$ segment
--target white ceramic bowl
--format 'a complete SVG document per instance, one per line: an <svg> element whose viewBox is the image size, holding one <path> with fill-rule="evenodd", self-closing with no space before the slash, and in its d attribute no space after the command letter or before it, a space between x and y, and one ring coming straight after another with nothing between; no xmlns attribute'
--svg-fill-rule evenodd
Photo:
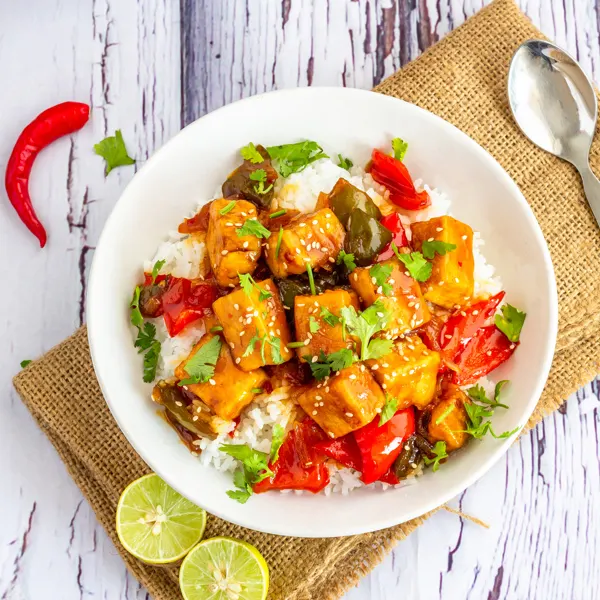
<svg viewBox="0 0 600 600"><path fill-rule="evenodd" d="M485 256L502 277L508 300L528 313L521 344L514 357L493 374L495 379L510 379L512 383L506 397L510 410L498 410L493 423L498 432L525 424L541 394L551 364L557 329L557 298L552 265L547 246L533 214L515 183L490 155L463 133L438 117L411 104L371 92L340 88L306 88L274 92L235 102L190 124L154 155L132 180L109 217L95 253L88 291L88 323L90 344L96 373L108 405L128 440L150 467L179 492L214 515L248 528L276 534L310 537L342 536L377 530L412 519L446 502L482 476L507 450L513 439L474 441L435 473L428 470L415 485L383 491L363 488L348 495L266 494L253 496L244 506L228 498L225 491L232 488L231 476L201 465L178 440L176 433L157 414L157 407L150 400L151 385L143 384L141 358L134 350L128 305L134 286L141 280L143 260L152 257L160 241L203 199L210 199L227 174L239 163L239 148L252 141L266 146L313 138L332 156L342 153L359 164L365 164L373 147L388 147L391 137L399 136L410 142L406 163L414 178L423 178L431 187L438 186L452 198L452 214L483 233Z"/></svg>

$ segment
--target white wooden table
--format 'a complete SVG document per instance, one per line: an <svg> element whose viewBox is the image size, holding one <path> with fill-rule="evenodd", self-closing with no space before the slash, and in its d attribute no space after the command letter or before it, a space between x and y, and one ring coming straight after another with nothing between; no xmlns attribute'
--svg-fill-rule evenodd
<svg viewBox="0 0 600 600"><path fill-rule="evenodd" d="M105 179L101 159L92 153L93 144L120 127L138 167L183 125L203 114L242 97L277 88L310 85L342 85L370 88L488 3L481 0L185 0L0 0L0 170L2 174L13 142L24 125L41 110L64 99L82 100L93 105L93 122L71 139L62 139L40 157L33 174L32 197L51 239L43 252L19 221L0 189L0 271L3 282L0 307L0 600L142 599L148 595L130 575L54 451L18 399L10 381L22 359L38 357L84 322L87 272L104 221L135 168L118 169ZM519 442L489 474L454 501L455 506L490 523L488 531L443 511L429 520L346 597L350 600L527 598L581 600L600 598L600 413L582 398L597 390L597 383L583 391ZM599 14L592 0L521 0L522 7L545 33L578 57L585 69L600 81Z"/></svg>

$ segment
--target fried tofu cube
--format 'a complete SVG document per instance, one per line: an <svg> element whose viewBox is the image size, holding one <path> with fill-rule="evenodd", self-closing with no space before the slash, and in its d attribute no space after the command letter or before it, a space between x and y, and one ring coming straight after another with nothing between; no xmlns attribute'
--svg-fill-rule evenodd
<svg viewBox="0 0 600 600"><path fill-rule="evenodd" d="M222 287L235 287L238 283L238 274L254 273L261 254L261 242L259 238L253 235L237 236L238 229L248 220L257 218L256 207L251 203L244 200L235 201L223 199L212 201L210 207L208 229L206 236L206 243L212 270L218 285ZM233 208L224 214L220 214L222 210L229 206L233 202Z"/></svg>
<svg viewBox="0 0 600 600"><path fill-rule="evenodd" d="M271 271L277 277L284 278L290 275L300 274L307 271L307 263L314 269L333 263L343 246L345 234L344 228L333 212L328 207L313 213L300 216L292 220L283 228L281 236L279 231L274 231L268 239L266 246L266 260Z"/></svg>
<svg viewBox="0 0 600 600"><path fill-rule="evenodd" d="M271 279L253 283L248 295L242 288L216 300L213 304L213 309L223 329L223 334L230 348L236 364L244 371L251 371L265 365L281 364L291 359L294 354L287 347L291 340L290 333L277 287Z"/></svg>
<svg viewBox="0 0 600 600"><path fill-rule="evenodd" d="M253 399L256 393L251 390L259 388L267 380L267 376L261 368L248 372L244 372L236 366L227 343L222 339L220 353L211 380L205 383L187 384L186 389L197 396L219 417L225 420L232 420L239 416L241 412ZM199 342L194 346L190 354L175 370L175 376L182 381L190 376L184 368L202 347L219 334L209 334L203 336Z"/></svg>
<svg viewBox="0 0 600 600"><path fill-rule="evenodd" d="M395 256L387 260L372 266L356 268L351 274L349 278L352 287L366 306L370 306L378 300L384 305L390 316L385 331L385 336L393 339L424 324L431 319L431 315L423 296L419 283L411 277L405 274L404 267ZM391 268L390 275L381 286L371 271L379 266Z"/></svg>
<svg viewBox="0 0 600 600"><path fill-rule="evenodd" d="M436 253L432 261L432 273L430 278L422 284L425 297L428 301L448 309L459 307L468 303L474 292L473 230L467 225L449 216L443 216L434 218L424 222L413 223L411 227L412 235L412 244L415 250L422 252L424 242L439 241L455 245L456 249L449 251L442 255Z"/></svg>
<svg viewBox="0 0 600 600"><path fill-rule="evenodd" d="M308 344L297 349L298 358L308 360L314 356L319 356L321 351L327 355L342 349L352 347L352 339L342 326L340 316L340 309L346 306L352 306L358 310L359 306L358 297L354 292L341 289L334 289L315 296L296 296L294 313L297 341L303 341L308 340Z"/></svg>
<svg viewBox="0 0 600 600"><path fill-rule="evenodd" d="M303 409L326 433L331 438L337 438L358 429L372 421L385 404L385 395L368 370L363 370L359 364L355 364L338 372L326 382L315 384L301 395L297 400ZM330 388L326 393L325 387Z"/></svg>
<svg viewBox="0 0 600 600"><path fill-rule="evenodd" d="M440 399L432 410L430 422L428 428L428 432L433 442L440 441L445 442L447 451L457 450L467 442L469 435L465 432L467 425L468 416L465 408L465 404L470 402L466 394L457 386L453 384L448 384L443 391Z"/></svg>
<svg viewBox="0 0 600 600"><path fill-rule="evenodd" d="M413 405L422 410L433 400L436 390L437 375L441 358L439 352L428 350L417 335L406 338L397 342L392 352L378 359L372 359L366 362L376 380L389 395L398 399L398 408L402 409Z"/></svg>

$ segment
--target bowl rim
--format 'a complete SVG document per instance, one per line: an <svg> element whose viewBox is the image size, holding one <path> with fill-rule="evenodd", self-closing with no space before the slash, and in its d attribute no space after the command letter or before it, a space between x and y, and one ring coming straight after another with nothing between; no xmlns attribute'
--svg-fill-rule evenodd
<svg viewBox="0 0 600 600"><path fill-rule="evenodd" d="M88 342L95 373L103 395L111 413L123 435L146 464L180 494L182 490L161 467L146 459L143 444L136 441L119 418L116 401L111 400L99 357L102 353L95 339L94 333L101 324L96 306L94 290L101 285L98 273L99 257L114 222L118 222L120 209L128 199L128 192L133 183L139 181L140 175L149 172L155 163L175 145L184 131L195 127L203 119L219 119L234 107L244 104L248 110L266 96L279 96L325 94L352 95L377 98L377 101L403 105L452 135L457 136L486 162L488 167L511 191L516 200L522 205L530 228L542 253L545 273L549 286L547 331L548 343L544 350L540 375L523 413L523 422L514 436L499 441L493 452L480 466L436 496L434 501L425 499L419 508L405 513L400 520L392 514L370 518L368 525L361 525L359 520L344 527L343 532L338 529L322 532L308 532L292 528L279 528L256 523L242 517L233 517L221 508L221 504L207 503L203 507L211 514L231 523L268 534L312 538L348 536L377 531L403 523L422 516L440 507L472 485L495 465L521 433L537 404L547 380L553 360L558 330L558 298L554 270L548 246L535 215L516 183L490 153L457 127L435 114L414 104L394 97L364 89L327 86L314 86L270 91L238 100L206 114L187 125L172 137L150 157L124 188L105 222L97 244L89 275L86 306Z"/></svg>

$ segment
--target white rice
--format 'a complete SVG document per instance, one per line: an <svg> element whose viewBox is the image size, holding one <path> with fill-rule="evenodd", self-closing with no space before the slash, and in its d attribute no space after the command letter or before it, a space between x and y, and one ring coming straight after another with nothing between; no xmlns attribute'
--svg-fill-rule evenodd
<svg viewBox="0 0 600 600"><path fill-rule="evenodd" d="M232 438L225 432L233 430L233 424L224 424L223 433L213 440L203 438L197 442L200 462L225 472L233 472L240 465L235 459L219 451L219 446L224 443L246 444L260 451L269 452L273 426L278 424L285 428L294 415L294 406L289 402L284 388L258 398L246 408ZM349 173L329 159L320 159L303 170L277 182L275 188L277 206L309 212L314 210L319 193L330 191L340 177L347 179L351 184L364 191L379 205L384 201L385 190L380 186L361 167L353 167ZM205 243L196 237L171 232L167 240L161 244L152 260L145 263L144 268L149 272L157 260L167 261L160 272L164 274L170 273L176 277L193 278L205 276L206 250ZM161 378L172 377L175 367L187 357L193 346L205 332L203 325L190 325L176 337L169 337L163 319L154 319L157 330L157 338L162 344L157 376ZM479 233L475 231L473 244L475 267L475 296L494 294L502 289L502 283L493 266L488 264L481 250L484 242ZM410 237L410 223L450 214L451 200L440 190L430 188L420 180L414 182L418 189L427 189L432 201L431 206L421 212L404 211L401 216ZM348 494L354 489L364 486L356 471L330 463L330 483L323 492L327 495L334 493ZM484 377L479 383L493 396L493 384ZM394 487L414 484L417 477L410 477ZM387 489L388 484L377 482L369 487Z"/></svg>

